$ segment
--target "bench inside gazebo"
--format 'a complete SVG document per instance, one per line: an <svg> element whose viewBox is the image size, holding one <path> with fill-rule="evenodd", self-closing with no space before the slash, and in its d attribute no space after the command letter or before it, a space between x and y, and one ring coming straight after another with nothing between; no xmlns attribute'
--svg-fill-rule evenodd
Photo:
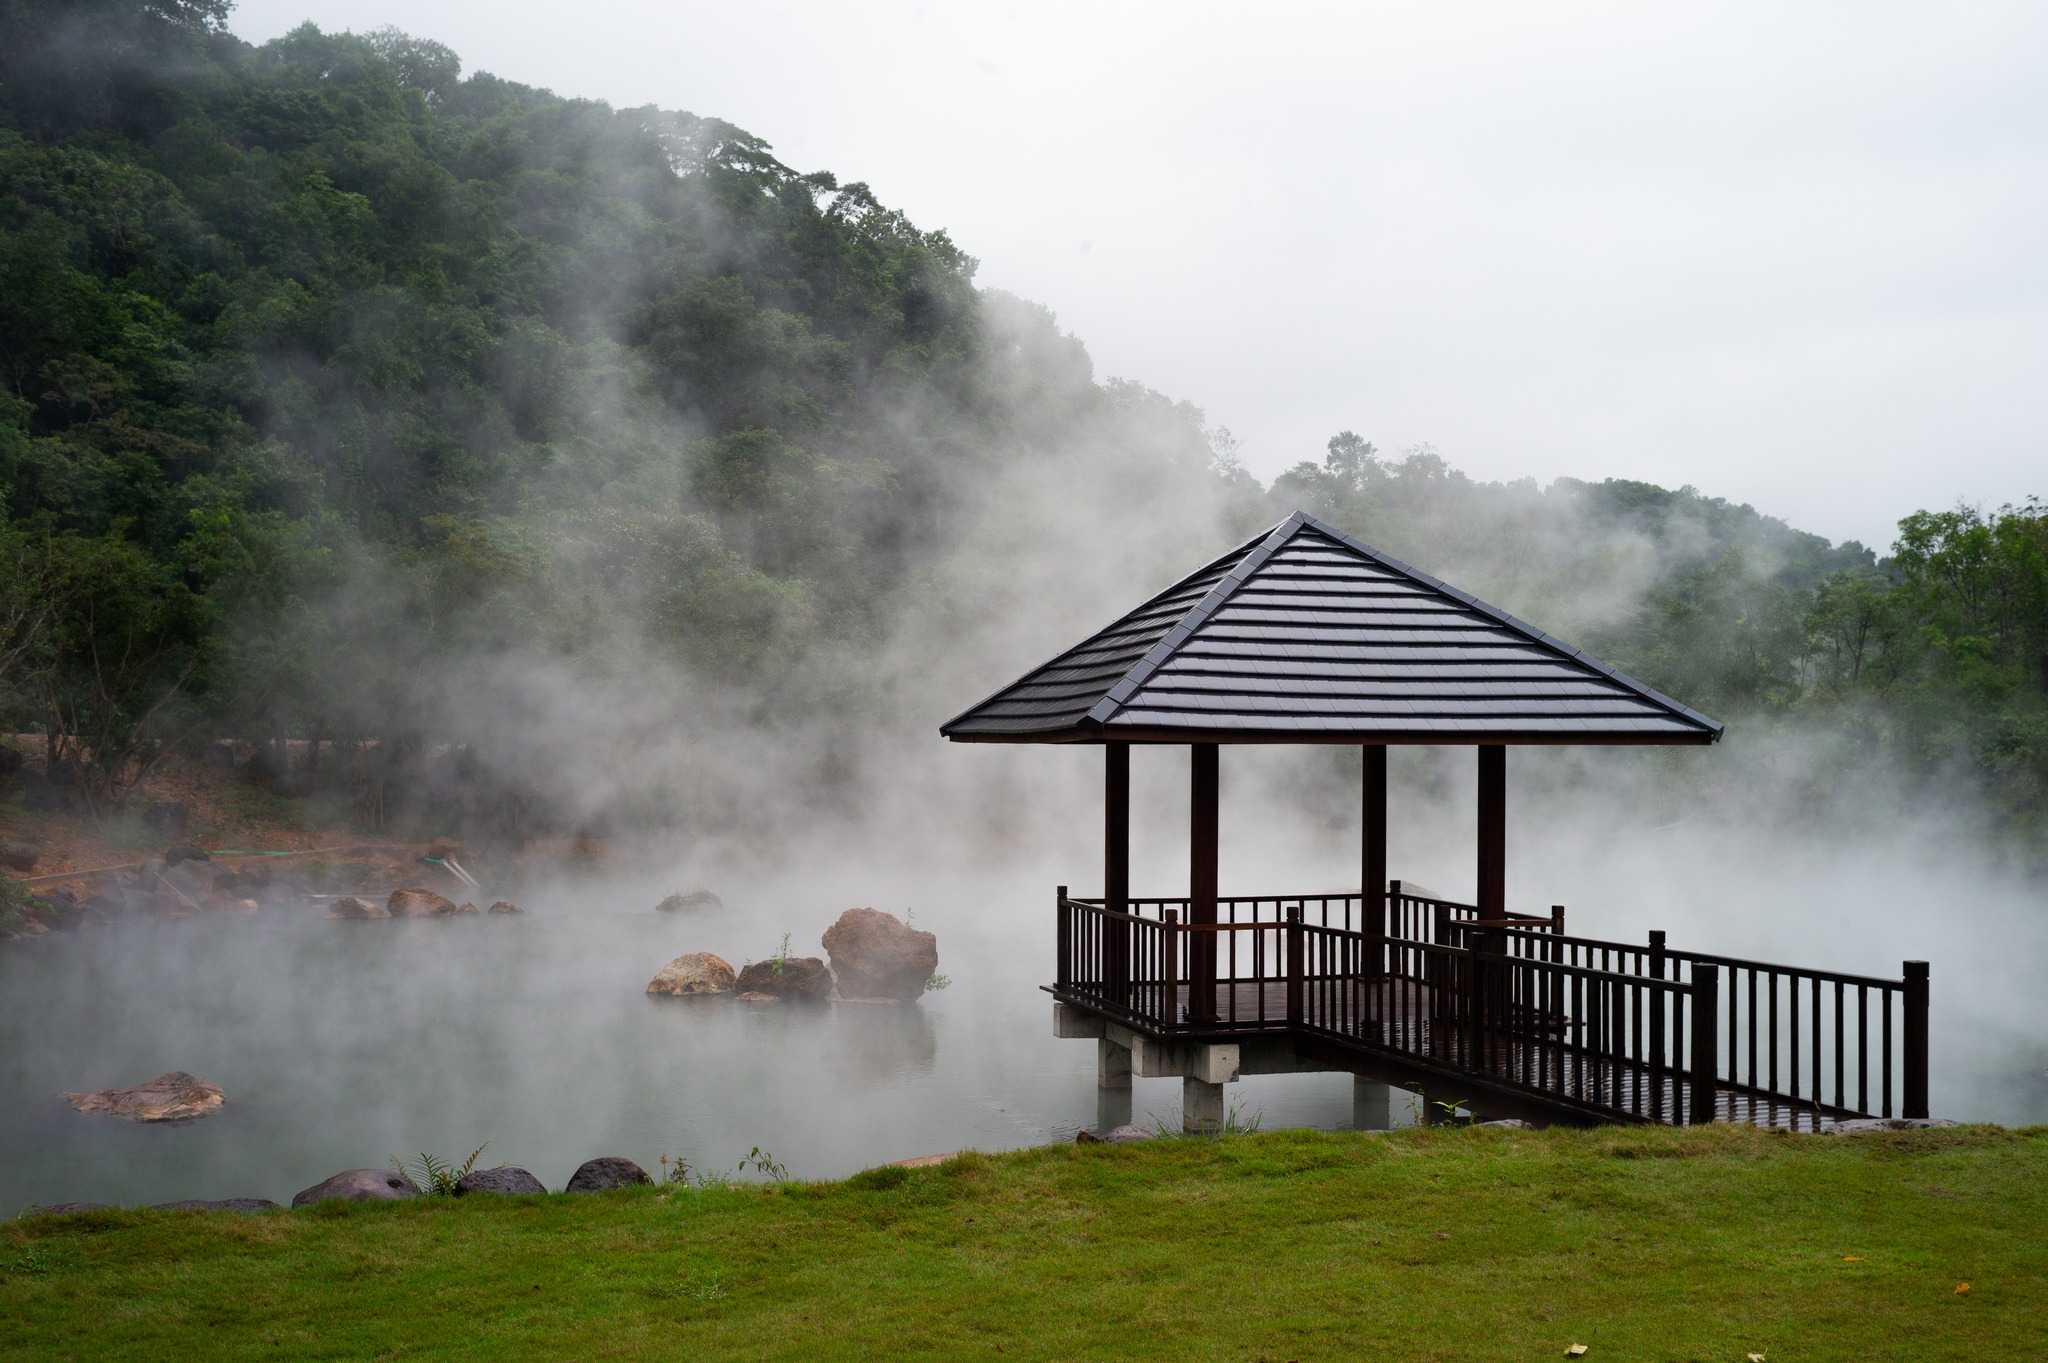
<svg viewBox="0 0 2048 1363"><path fill-rule="evenodd" d="M1103 892L1096 899L1056 892L1055 1025L1061 1035L1097 1039L1102 1086L1128 1088L1131 1074L1181 1077L1187 1129L1216 1130L1224 1119L1224 1084L1246 1073L1335 1068L1380 1081L1483 1092L1498 1110L1532 1111L1555 1119L1682 1123L1732 1119L1819 1129L1849 1118L1927 1115L1927 967L1910 961L1895 980L1679 951L1654 930L1638 945L1569 936L1561 907L1534 914L1510 909L1505 849L1507 748L1527 744L1714 744L1722 725L1529 625L1300 512L1182 580L941 727L953 742L1101 744L1105 751ZM1242 743L1343 744L1362 750L1360 892L1224 897L1217 882L1220 749ZM1388 878L1386 749L1395 743L1473 746L1477 761L1476 895L1459 903ZM1190 748L1189 895L1181 898L1134 897L1128 867L1131 746L1164 744Z"/></svg>

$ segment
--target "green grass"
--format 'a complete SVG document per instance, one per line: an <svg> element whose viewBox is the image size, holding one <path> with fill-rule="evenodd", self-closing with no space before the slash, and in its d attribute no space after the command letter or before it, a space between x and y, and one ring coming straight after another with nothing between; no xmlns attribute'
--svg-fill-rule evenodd
<svg viewBox="0 0 2048 1363"><path fill-rule="evenodd" d="M0 1358L518 1358L1553 1359L1583 1342L1588 1360L2039 1359L2048 1351L2048 1131L1978 1128L1839 1138L1775 1135L1742 1128L1525 1132L1439 1129L1389 1135L1290 1133L1126 1146L1051 1147L916 1170L881 1169L841 1183L761 1185L701 1191L649 1188L595 1196L444 1199L251 1215L119 1211L0 1224Z"/></svg>

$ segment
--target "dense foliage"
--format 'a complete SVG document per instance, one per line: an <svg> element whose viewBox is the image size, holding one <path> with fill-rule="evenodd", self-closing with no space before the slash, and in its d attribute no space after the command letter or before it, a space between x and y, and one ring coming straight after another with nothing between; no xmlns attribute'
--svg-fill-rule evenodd
<svg viewBox="0 0 2048 1363"><path fill-rule="evenodd" d="M359 816L385 818L383 771L447 741L492 760L450 694L538 660L625 695L680 677L748 698L740 719L918 709L883 657L916 618L957 645L1030 594L1036 564L1064 553L1128 600L1132 571L1170 570L1298 504L1608 652L1658 685L1712 711L1824 712L1926 770L1973 764L2025 807L2048 785L2048 574L2041 508L1915 514L1886 561L1699 495L1629 483L1473 484L1426 449L1389 462L1349 432L1265 491L1240 472L1198 411L1125 381L1097 382L1085 353L1042 309L973 286L974 263L942 233L920 230L861 185L784 167L760 140L712 118L573 100L462 69L447 48L393 32L331 36L309 26L257 48L226 32L227 0L0 0L0 725L47 734L51 763L98 805L117 799L167 746L187 737L374 739L378 773L356 773Z"/></svg>

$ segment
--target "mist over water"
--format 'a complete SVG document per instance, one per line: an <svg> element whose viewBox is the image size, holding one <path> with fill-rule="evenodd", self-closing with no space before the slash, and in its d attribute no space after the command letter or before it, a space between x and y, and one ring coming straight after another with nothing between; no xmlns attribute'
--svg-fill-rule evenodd
<svg viewBox="0 0 2048 1363"><path fill-rule="evenodd" d="M757 1144L802 1177L829 1177L924 1153L1069 1141L1098 1120L1093 1044L1051 1037L1052 887L1099 890L1099 749L949 747L934 740L922 758L904 755L905 787L926 792L924 821L831 827L742 854L721 842L597 878L521 888L525 916L335 923L313 908L124 925L108 932L47 936L0 955L0 1208L38 1202L290 1195L336 1171L427 1151L456 1159L488 1140L483 1163L517 1163L558 1188L584 1158L682 1156L700 1170L729 1170ZM2008 1123L2048 1122L2048 1023L2036 1013L2030 976L2048 944L2038 880L1984 863L1937 814L1852 843L1701 811L1673 820L1649 797L1665 761L1711 770L1740 751L1601 754L1593 762L1522 748L1510 757L1510 904L1526 911L1566 903L1573 934L1636 942L1656 926L1685 948L1894 977L1907 957L1932 961L1933 1112ZM844 908L873 904L935 932L950 987L915 1006L798 1007L647 998L645 982L675 954L711 949L737 964L773 955L785 931L793 954L822 954L817 936ZM1222 866L1225 893L1297 893L1356 889L1355 754L1336 750L1225 749ZM1396 874L1460 898L1472 888L1469 748L1395 751L1389 857ZM1134 892L1185 893L1186 749L1139 748L1134 761ZM71 1112L58 1092L129 1084L180 1068L224 1086L227 1108L184 1126L152 1127ZM1268 1127L1350 1125L1350 1079L1329 1074L1247 1078L1227 1092ZM1179 1081L1138 1079L1133 1114L1178 1122ZM672 888L702 883L725 897L724 910L659 915L651 906ZM956 783L982 800L934 798ZM984 835L1014 813L1007 838Z"/></svg>

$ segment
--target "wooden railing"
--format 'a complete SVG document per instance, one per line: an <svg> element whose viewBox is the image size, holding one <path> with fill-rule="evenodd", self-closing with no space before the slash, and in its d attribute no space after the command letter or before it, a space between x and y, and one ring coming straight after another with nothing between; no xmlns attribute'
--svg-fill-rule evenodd
<svg viewBox="0 0 2048 1363"><path fill-rule="evenodd" d="M1212 1035L1294 1029L1503 1084L1599 1113L1653 1121L1712 1121L1716 1094L1812 1119L1927 1114L1927 965L1908 961L1901 979L1891 980L1672 950L1658 931L1643 946L1567 936L1560 906L1547 919L1523 914L1484 919L1475 906L1409 893L1394 881L1378 913L1363 913L1359 894L1219 898L1216 924L1189 923L1187 899L1133 898L1126 913L1059 891L1056 993L1157 1034Z"/></svg>

